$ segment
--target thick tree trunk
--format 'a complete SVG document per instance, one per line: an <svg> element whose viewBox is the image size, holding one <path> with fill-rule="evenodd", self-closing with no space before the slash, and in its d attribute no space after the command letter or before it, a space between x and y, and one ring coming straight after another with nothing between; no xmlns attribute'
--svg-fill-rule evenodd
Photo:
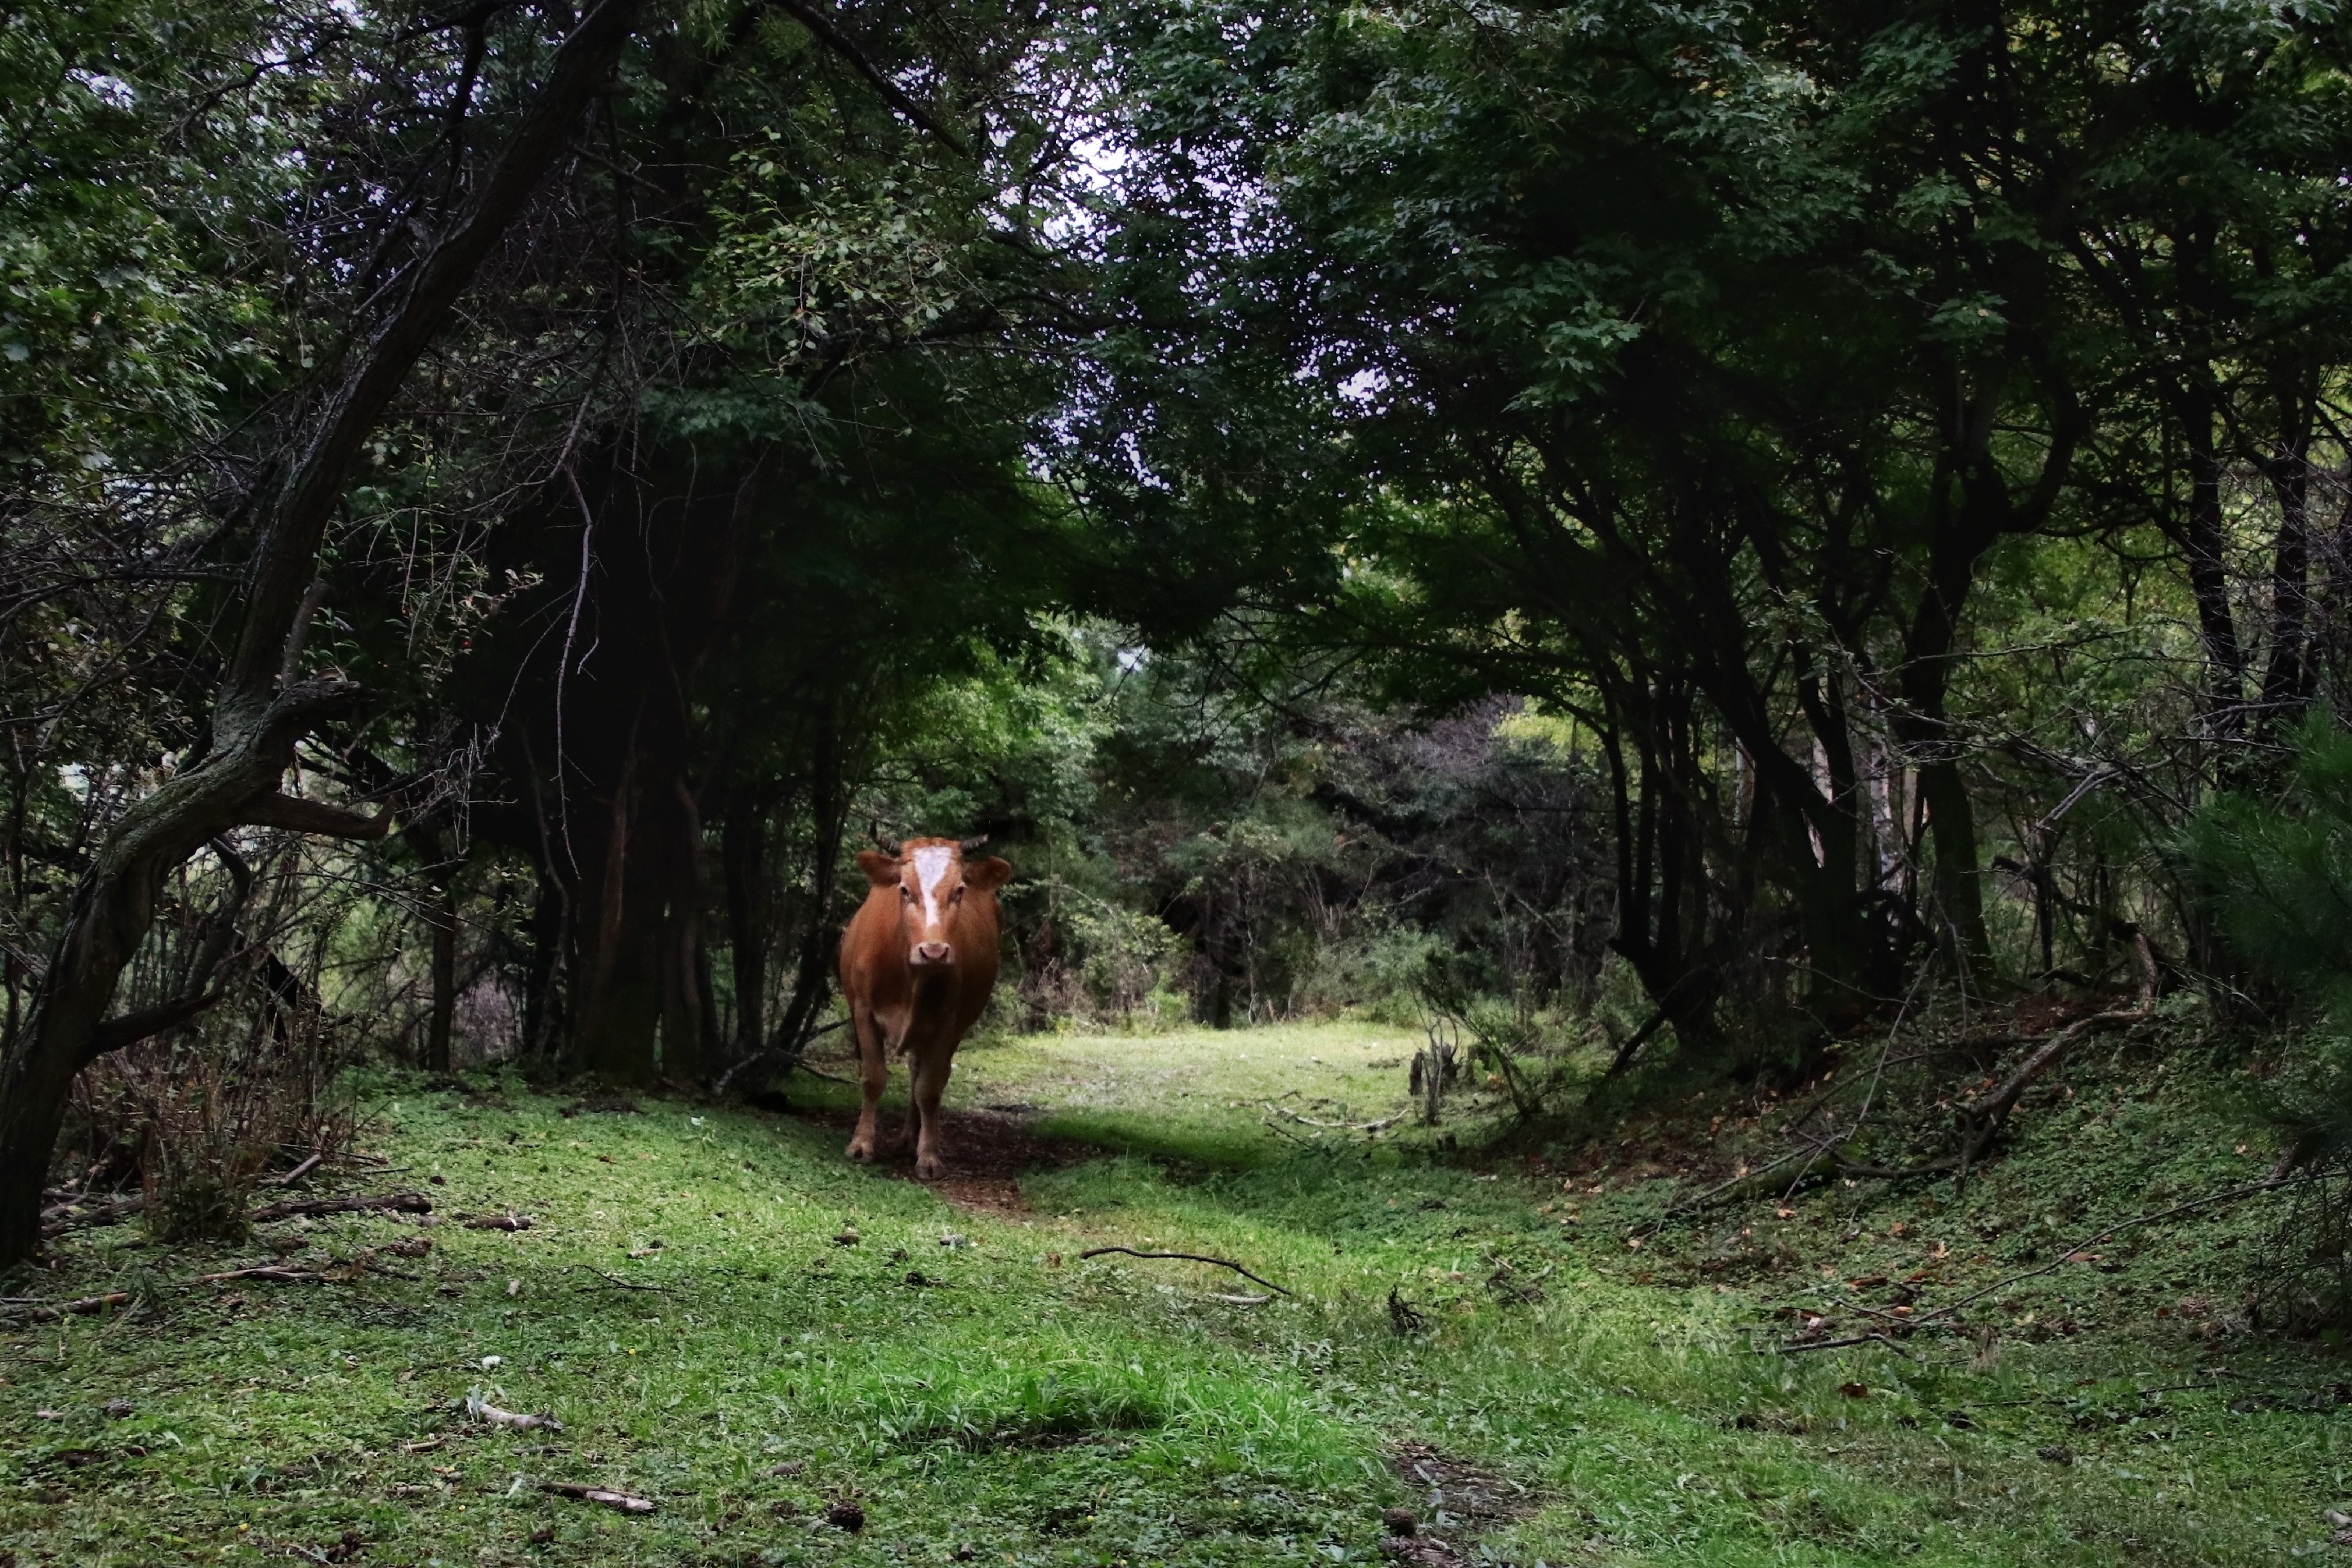
<svg viewBox="0 0 2352 1568"><path fill-rule="evenodd" d="M706 1078L718 1055L704 912L710 898L694 765L702 742L689 695L704 663L724 637L760 471L758 455L730 463L726 454L686 448L651 451L613 448L576 494L594 520L576 594L583 654L554 687L541 721L557 755L550 813L562 823L551 860L579 913L572 936L572 1065L624 1082Z"/></svg>
<svg viewBox="0 0 2352 1568"><path fill-rule="evenodd" d="M643 0L601 0L558 51L551 74L467 209L415 267L409 284L311 421L284 483L264 511L247 578L244 624L213 714L211 749L157 791L129 807L107 832L80 882L35 1001L35 1016L0 1060L0 1268L27 1258L38 1247L40 1195L74 1076L93 1058L131 1040L137 1020L107 1021L121 973L148 932L164 879L210 837L251 825L353 837L381 837L390 821L278 794L298 741L320 717L352 701L357 689L346 681L295 679L320 549L360 450L495 243L562 150L579 113L614 66Z"/></svg>
<svg viewBox="0 0 2352 1568"><path fill-rule="evenodd" d="M1934 922L1961 973L1980 978L1990 962L1990 943L1985 920L1978 833L1974 822L1973 803L1958 762L1947 759L1922 762L1917 768L1920 795L1925 805L1933 859L1931 887Z"/></svg>

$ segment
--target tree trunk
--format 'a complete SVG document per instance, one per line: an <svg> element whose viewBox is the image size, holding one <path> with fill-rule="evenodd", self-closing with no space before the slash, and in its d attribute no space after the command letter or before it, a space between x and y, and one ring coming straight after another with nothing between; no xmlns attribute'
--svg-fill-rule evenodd
<svg viewBox="0 0 2352 1568"><path fill-rule="evenodd" d="M2208 701L2210 731L2216 740L2234 741L2242 734L2245 700L2245 661L2231 603L2224 545L2225 521L2221 491L2222 462L2215 443L2214 396L2201 385L2179 392L2174 400L2189 452L2190 480L2189 505L2173 535L2182 547L2208 664ZM2232 771L2235 763L2224 762L2224 773Z"/></svg>
<svg viewBox="0 0 2352 1568"><path fill-rule="evenodd" d="M814 742L809 784L811 820L810 868L811 894L795 970L793 994L771 1041L772 1048L796 1057L805 1047L830 994L840 931L834 916L835 880L849 800L845 781L845 739L836 695L821 698L814 721Z"/></svg>
<svg viewBox="0 0 2352 1568"><path fill-rule="evenodd" d="M1931 886L1936 925L1959 973L1980 979L1989 966L1990 955L1973 805L1958 761L1949 760L1922 761L1918 767L1918 790L1926 809L1933 858Z"/></svg>
<svg viewBox="0 0 2352 1568"><path fill-rule="evenodd" d="M2291 726L2312 689L2306 650L2310 586L2309 478L2310 405L2301 398L2282 398L2282 428L2277 448L2264 466L2281 514L2271 574L2271 646L2263 684L2261 726L2264 736L2275 738Z"/></svg>
<svg viewBox="0 0 2352 1568"><path fill-rule="evenodd" d="M295 679L320 546L360 450L487 256L565 145L581 110L614 66L643 0L600 0L558 51L551 74L467 208L415 266L407 286L310 424L284 482L264 510L247 576L244 623L212 716L211 748L158 790L130 806L106 833L78 888L35 1001L34 1017L0 1059L0 1268L29 1257L38 1248L40 1197L74 1076L90 1060L131 1040L137 1019L107 1021L121 973L147 935L165 878L207 840L239 826L262 826L352 837L381 837L391 821L278 794L299 738L324 715L352 703L359 689L341 679Z"/></svg>
<svg viewBox="0 0 2352 1568"><path fill-rule="evenodd" d="M768 950L768 918L772 891L769 882L769 791L738 789L728 804L721 832L721 862L727 906L734 1010L734 1055L739 1061L750 1058L764 1047Z"/></svg>
<svg viewBox="0 0 2352 1568"><path fill-rule="evenodd" d="M736 574L761 474L757 454L730 463L724 451L629 448L615 441L576 494L593 523L582 520L583 567L575 590L580 646L589 650L546 689L550 705L534 718L555 748L552 812L561 824L551 861L580 914L572 935L572 1065L621 1081L704 1078L717 1057L716 1023L709 994L703 830L691 766L703 742L689 695L703 664L726 634Z"/></svg>
<svg viewBox="0 0 2352 1568"><path fill-rule="evenodd" d="M431 933L430 1011L422 1066L426 1071L446 1074L453 1069L452 1036L456 1001L456 954L458 923L452 879L445 876L436 881L427 919Z"/></svg>

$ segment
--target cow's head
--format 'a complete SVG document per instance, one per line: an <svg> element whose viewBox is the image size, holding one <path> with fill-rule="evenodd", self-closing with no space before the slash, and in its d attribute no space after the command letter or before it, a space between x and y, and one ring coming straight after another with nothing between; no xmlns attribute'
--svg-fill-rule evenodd
<svg viewBox="0 0 2352 1568"><path fill-rule="evenodd" d="M968 890L990 896L1010 878L1013 867L1002 858L964 859L964 845L953 839L915 839L901 845L896 856L873 850L863 851L856 858L874 889L894 889L908 963L918 970L944 968L957 963L957 944Z"/></svg>

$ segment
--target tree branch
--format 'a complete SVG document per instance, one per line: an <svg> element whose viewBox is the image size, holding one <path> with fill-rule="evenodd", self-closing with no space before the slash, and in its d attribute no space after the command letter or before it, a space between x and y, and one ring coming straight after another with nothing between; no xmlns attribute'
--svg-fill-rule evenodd
<svg viewBox="0 0 2352 1568"><path fill-rule="evenodd" d="M820 41L839 56L873 87L887 103L918 128L964 157L971 156L966 144L919 107L842 32L812 0L770 0L772 4L808 29Z"/></svg>
<svg viewBox="0 0 2352 1568"><path fill-rule="evenodd" d="M481 263L529 199L568 138L580 112L615 65L644 0L600 0L558 48L552 68L490 172L454 226L412 268L409 287L365 347L357 367L338 384L272 508L250 572L247 615L219 700L218 721L254 722L267 704L286 640L312 576L325 528L341 501L362 442L379 422Z"/></svg>
<svg viewBox="0 0 2352 1568"><path fill-rule="evenodd" d="M242 826L267 826L350 840L375 840L386 837L394 823L394 813L388 805L373 816L327 803L271 793L248 803L244 810Z"/></svg>

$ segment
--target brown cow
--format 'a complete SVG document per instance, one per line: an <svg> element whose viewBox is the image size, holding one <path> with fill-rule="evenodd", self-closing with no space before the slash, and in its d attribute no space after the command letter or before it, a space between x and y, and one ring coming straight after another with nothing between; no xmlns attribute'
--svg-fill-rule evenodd
<svg viewBox="0 0 2352 1568"><path fill-rule="evenodd" d="M871 1160L876 1152L878 1101L887 1082L888 1055L908 1057L912 1094L908 1130L917 1139L917 1176L928 1181L942 1174L939 1107L958 1045L987 1005L1000 964L997 890L1013 871L1001 858L964 861L963 851L982 842L932 838L908 840L893 855L866 850L856 858L869 879L869 894L845 932L840 953L841 978L860 1053L864 1108L846 1152L852 1159Z"/></svg>

